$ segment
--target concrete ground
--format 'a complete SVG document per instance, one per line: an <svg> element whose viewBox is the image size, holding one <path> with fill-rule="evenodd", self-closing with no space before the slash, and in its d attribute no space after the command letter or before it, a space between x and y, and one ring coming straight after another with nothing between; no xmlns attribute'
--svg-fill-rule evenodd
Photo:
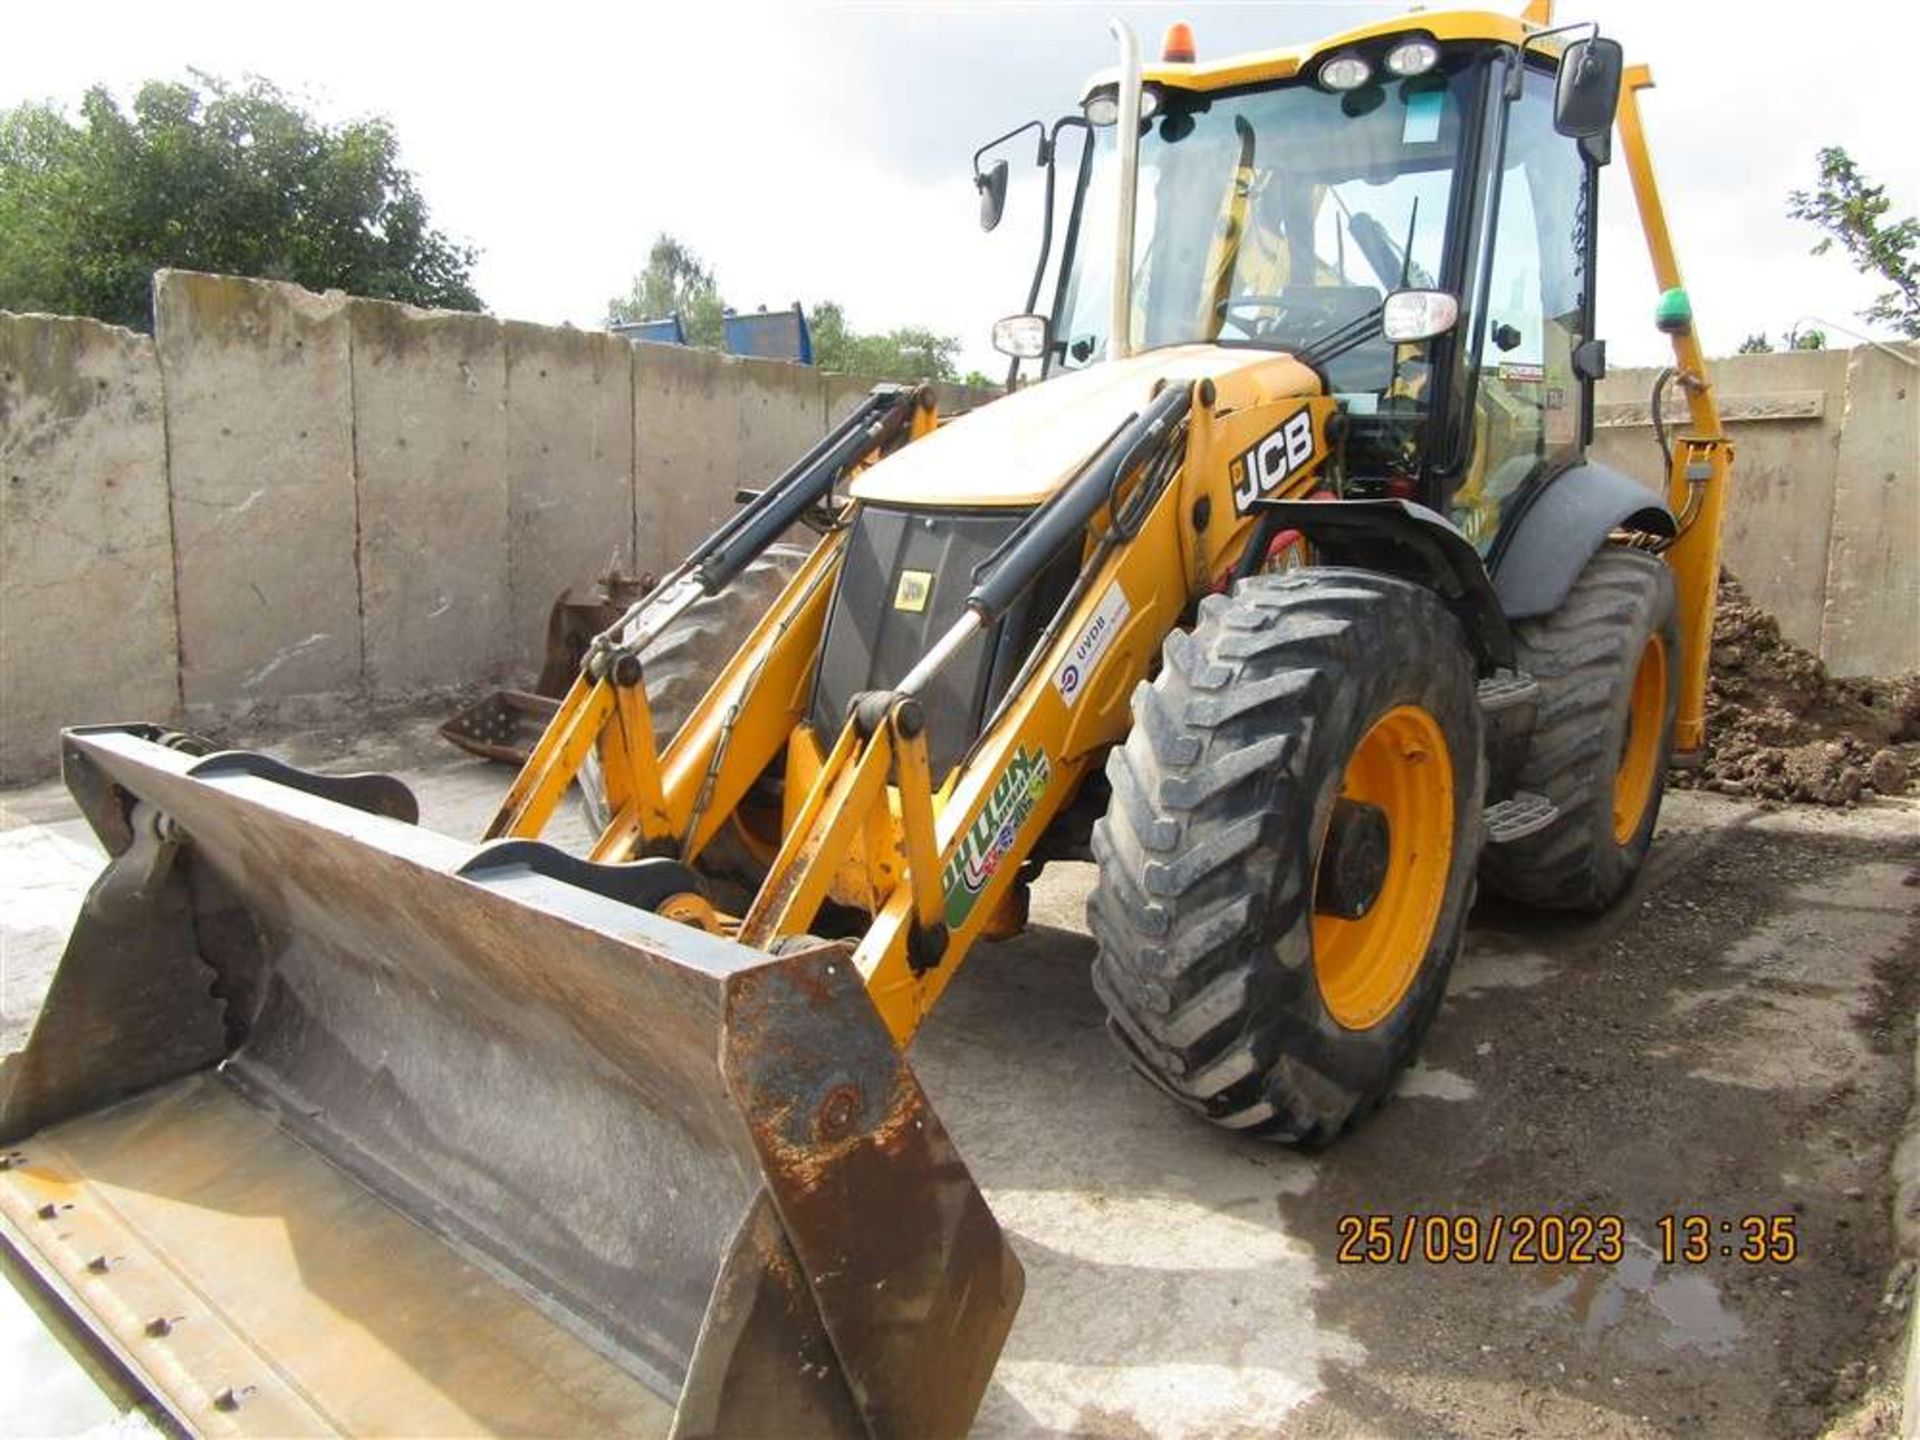
<svg viewBox="0 0 1920 1440"><path fill-rule="evenodd" d="M1216 1131L1184 1114L1130 1073L1103 1035L1082 914L1090 867L1051 866L1036 888L1030 932L973 956L911 1052L916 1069L1028 1269L1027 1297L978 1421L982 1435L1232 1436L1785 1435L1894 1433L1906 1295L1894 1269L1889 1158L1909 1104L1915 999L1920 980L1920 807L1887 803L1846 813L1775 810L1689 793L1670 796L1656 853L1635 893L1597 922L1542 919L1483 903L1425 1055L1389 1106L1328 1152L1307 1156ZM0 1051L21 1044L99 854L56 784L0 796ZM1617 1264L1426 1263L1341 1264L1344 1217L1619 1215L1625 1243ZM416 719L360 744L313 732L272 747L298 764L401 770L421 795L425 824L474 835L508 773L448 750ZM0 1290L0 1434L64 1434L139 1427L87 1383L15 1294ZM1697 1214L1738 1227L1742 1216L1791 1217L1798 1251L1791 1263L1750 1265L1715 1252L1698 1266L1662 1261L1659 1217Z"/></svg>

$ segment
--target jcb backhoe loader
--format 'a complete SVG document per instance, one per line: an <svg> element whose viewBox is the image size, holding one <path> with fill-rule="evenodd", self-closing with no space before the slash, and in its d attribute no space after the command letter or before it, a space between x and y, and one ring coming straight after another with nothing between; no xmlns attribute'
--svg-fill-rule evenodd
<svg viewBox="0 0 1920 1440"><path fill-rule="evenodd" d="M1050 858L1093 858L1094 982L1126 1056L1179 1103L1221 1125L1290 1142L1326 1143L1387 1095L1435 1016L1478 883L1536 905L1595 910L1621 895L1648 850L1668 765L1701 745L1704 672L1729 461L1641 133L1637 93L1652 82L1588 27L1553 28L1537 5L1524 16L1423 12L1298 48L1204 62L1178 26L1160 63L1142 67L1129 33L1074 115L1039 129L1051 204L1028 311L995 327L1028 384L946 425L922 388L883 385L589 646L577 678L478 846L419 830L410 793L388 776L319 776L139 724L68 731L65 777L111 855L0 1103L6 1241L194 1431L958 1434L968 1427L1018 1303L1022 1272L903 1052L975 943L1020 929L1029 879ZM1617 146L1632 178L1690 411L1663 497L1591 461L1597 175ZM541 842L542 828L583 775L605 822L586 856ZM976 166L985 222L1001 218L1007 167ZM804 522L819 532L807 551L776 545Z"/></svg>

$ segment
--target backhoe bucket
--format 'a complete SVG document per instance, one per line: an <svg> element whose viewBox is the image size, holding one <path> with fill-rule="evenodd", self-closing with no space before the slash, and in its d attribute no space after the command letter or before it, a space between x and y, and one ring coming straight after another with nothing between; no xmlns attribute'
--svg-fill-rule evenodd
<svg viewBox="0 0 1920 1440"><path fill-rule="evenodd" d="M619 900L626 873L518 840L473 847L415 827L412 796L390 776L316 777L254 754L187 754L152 727L100 727L66 734L66 780L113 858L89 896L28 1046L0 1070L0 1238L190 1431L209 1434L960 1435L969 1425L1019 1301L1022 1271L840 944L770 957Z"/></svg>

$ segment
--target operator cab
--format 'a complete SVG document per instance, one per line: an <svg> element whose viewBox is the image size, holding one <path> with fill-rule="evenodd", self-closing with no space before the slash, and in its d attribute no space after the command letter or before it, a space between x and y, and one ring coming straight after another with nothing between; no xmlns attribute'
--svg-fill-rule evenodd
<svg viewBox="0 0 1920 1440"><path fill-rule="evenodd" d="M1568 48L1611 72L1588 76L1588 108L1601 125L1571 126L1558 54L1508 17L1486 17L1488 29L1514 35L1440 39L1425 31L1373 26L1303 55L1280 51L1209 68L1177 63L1154 66L1141 90L1127 335L1114 345L1115 234L1127 156L1118 140L1116 82L1096 80L1082 107L1042 136L1042 159L1051 169L1064 134L1078 132L1078 169L1065 202L1065 237L1040 342L1028 351L1043 378L1083 369L1113 355L1191 343L1287 353L1308 364L1341 407L1344 435L1325 480L1342 497L1415 499L1448 515L1485 554L1493 549L1512 499L1583 457L1603 350L1592 342L1596 182L1619 78L1617 45L1590 39ZM1426 323L1397 323L1408 292L1427 292Z"/></svg>

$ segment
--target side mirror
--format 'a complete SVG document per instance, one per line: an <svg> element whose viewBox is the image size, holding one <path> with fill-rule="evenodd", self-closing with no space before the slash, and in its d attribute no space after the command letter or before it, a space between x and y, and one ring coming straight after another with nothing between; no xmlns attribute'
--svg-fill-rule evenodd
<svg viewBox="0 0 1920 1440"><path fill-rule="evenodd" d="M1554 98L1554 128L1560 135L1578 139L1608 135L1615 119L1623 71L1623 49L1618 41L1596 36L1569 44L1561 59Z"/></svg>
<svg viewBox="0 0 1920 1440"><path fill-rule="evenodd" d="M996 228L1003 214L1009 174L1008 161L1000 158L985 173L975 173L975 184L980 193L980 223L982 230L990 232Z"/></svg>
<svg viewBox="0 0 1920 1440"><path fill-rule="evenodd" d="M1452 293L1431 289L1408 289L1391 292L1382 304L1382 332L1387 340L1394 343L1410 343L1435 338L1451 331L1459 320L1459 301Z"/></svg>
<svg viewBox="0 0 1920 1440"><path fill-rule="evenodd" d="M1047 353L1050 337L1050 322L1046 316L1030 313L1010 316L995 322L992 328L992 342L995 350L1016 360L1041 358Z"/></svg>

